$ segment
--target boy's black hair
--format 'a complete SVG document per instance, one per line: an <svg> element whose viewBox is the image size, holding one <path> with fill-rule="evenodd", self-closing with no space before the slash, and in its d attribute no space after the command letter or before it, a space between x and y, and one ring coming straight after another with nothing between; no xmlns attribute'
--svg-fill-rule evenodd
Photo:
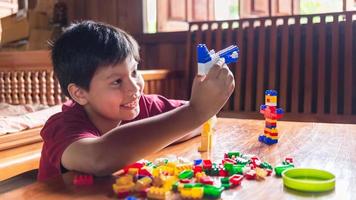
<svg viewBox="0 0 356 200"><path fill-rule="evenodd" d="M132 56L139 62L139 48L137 42L126 32L120 29L107 24L90 21L84 21L78 23L72 24L55 42L52 48L52 60L55 74L57 77L61 87L62 91L66 96L70 97L67 88L70 83L73 83L86 90L89 90L91 80L94 74L99 67L114 65L123 62L128 56Z"/></svg>

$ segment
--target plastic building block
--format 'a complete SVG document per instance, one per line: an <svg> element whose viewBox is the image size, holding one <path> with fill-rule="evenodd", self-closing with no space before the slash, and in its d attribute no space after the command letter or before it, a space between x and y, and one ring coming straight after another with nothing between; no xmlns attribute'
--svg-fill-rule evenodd
<svg viewBox="0 0 356 200"><path fill-rule="evenodd" d="M291 157L286 157L285 160L285 162L289 163L293 163L293 158Z"/></svg>
<svg viewBox="0 0 356 200"><path fill-rule="evenodd" d="M152 176L152 174L146 169L142 168L138 170L140 171L137 173L141 176Z"/></svg>
<svg viewBox="0 0 356 200"><path fill-rule="evenodd" d="M175 158L177 160L169 159L161 163L162 159L158 162L147 162L137 165L132 168L127 168L126 173L121 173L112 186L116 196L120 198L133 199L137 197L147 199L176 199L176 196L171 196L172 192L180 193L180 199L185 199L220 198L223 191L241 185L243 179L253 180L254 179L261 180L268 176L272 173L272 166L266 162L262 162L257 156L245 154L238 152L225 153L223 161L214 163L210 160L197 159L196 165L186 160ZM139 171L144 171L144 175L149 173L153 176L144 176L139 174ZM220 176L221 184L217 183L217 177L212 178L211 176ZM293 159L288 157L284 161L289 164ZM281 170L277 166L276 171ZM216 182L219 187L215 186Z"/></svg>
<svg viewBox="0 0 356 200"><path fill-rule="evenodd" d="M243 178L243 177L242 175L238 175L236 174L234 175L229 178L229 182L233 185L235 186L240 185Z"/></svg>
<svg viewBox="0 0 356 200"><path fill-rule="evenodd" d="M137 191L140 191L145 189L149 187L153 181L150 177L146 176L138 180L137 181L135 186L135 190Z"/></svg>
<svg viewBox="0 0 356 200"><path fill-rule="evenodd" d="M227 154L229 158L235 158L241 156L241 153L239 152L228 152Z"/></svg>
<svg viewBox="0 0 356 200"><path fill-rule="evenodd" d="M203 169L211 169L212 168L212 164L211 160L203 160Z"/></svg>
<svg viewBox="0 0 356 200"><path fill-rule="evenodd" d="M204 194L204 188L202 187L194 187L190 188L185 188L180 191L181 197L185 199L202 199L202 198Z"/></svg>
<svg viewBox="0 0 356 200"><path fill-rule="evenodd" d="M142 163L137 163L139 162L135 163L134 163L130 165L125 167L124 170L126 174L130 168L136 168L140 169L145 165Z"/></svg>
<svg viewBox="0 0 356 200"><path fill-rule="evenodd" d="M134 196L129 196L124 200L136 200L138 199Z"/></svg>
<svg viewBox="0 0 356 200"><path fill-rule="evenodd" d="M255 170L252 170L248 172L244 175L247 180L252 180L256 179L256 174Z"/></svg>
<svg viewBox="0 0 356 200"><path fill-rule="evenodd" d="M191 179L180 179L179 181L182 183L187 184L191 182Z"/></svg>
<svg viewBox="0 0 356 200"><path fill-rule="evenodd" d="M198 151L203 152L207 151L211 149L212 139L213 130L212 127L212 119L209 119L208 121L204 123L202 127L201 138L201 145L198 149Z"/></svg>
<svg viewBox="0 0 356 200"><path fill-rule="evenodd" d="M92 185L94 181L92 175L82 174L78 174L80 175L75 175L73 180L73 184L77 186L85 186Z"/></svg>
<svg viewBox="0 0 356 200"><path fill-rule="evenodd" d="M277 165L275 168L275 173L277 176L281 176L282 172L286 170L286 169L293 168L294 168L294 165L292 164L288 164L286 165Z"/></svg>
<svg viewBox="0 0 356 200"><path fill-rule="evenodd" d="M218 187L210 185L204 185L204 197L211 198L220 198L222 191L223 193L224 187Z"/></svg>
<svg viewBox="0 0 356 200"><path fill-rule="evenodd" d="M198 75L203 75L207 74L212 66L216 63L219 58L223 58L226 64L232 63L233 62L237 62L239 49L236 45L232 45L226 48L215 53L215 52L216 51L212 50L209 51L205 44L198 44L197 47L198 70Z"/></svg>
<svg viewBox="0 0 356 200"><path fill-rule="evenodd" d="M226 184L230 182L229 178L230 179L229 177L225 177L220 179L221 183L222 184Z"/></svg>
<svg viewBox="0 0 356 200"><path fill-rule="evenodd" d="M203 167L201 166L195 166L193 167L194 175L199 172L202 172L203 171Z"/></svg>
<svg viewBox="0 0 356 200"><path fill-rule="evenodd" d="M129 194L130 196L130 192L125 192L127 191L123 192L120 192L116 193L118 198L124 198L128 196Z"/></svg>
<svg viewBox="0 0 356 200"><path fill-rule="evenodd" d="M277 91L273 90L266 90L265 93L265 104L260 106L260 113L264 115L265 119L265 127L264 134L259 136L258 139L261 142L270 145L278 143L278 139L277 120L280 119L283 115L284 111L280 108L277 108L277 95L278 95Z"/></svg>
<svg viewBox="0 0 356 200"><path fill-rule="evenodd" d="M204 176L206 177L201 177L200 179L200 183L206 184L209 185L213 185L213 180L208 176Z"/></svg>
<svg viewBox="0 0 356 200"><path fill-rule="evenodd" d="M234 164L238 163L237 162L236 160L229 158L224 158L223 162L225 163L226 162Z"/></svg>
<svg viewBox="0 0 356 200"><path fill-rule="evenodd" d="M223 169L219 169L219 176L223 177L227 177L228 175L228 171L227 171Z"/></svg>
<svg viewBox="0 0 356 200"><path fill-rule="evenodd" d="M167 189L155 187L150 187L147 192L147 197L153 199L170 199L171 193L172 192L165 190Z"/></svg>
<svg viewBox="0 0 356 200"><path fill-rule="evenodd" d="M272 166L267 162L262 162L260 165L261 168L268 169L272 169Z"/></svg>
<svg viewBox="0 0 356 200"><path fill-rule="evenodd" d="M202 159L196 159L195 158L194 163L195 166L203 164L202 163Z"/></svg>
<svg viewBox="0 0 356 200"><path fill-rule="evenodd" d="M256 172L256 179L259 180L264 180L265 178L268 174L268 173L265 169L257 167L255 170Z"/></svg>
<svg viewBox="0 0 356 200"><path fill-rule="evenodd" d="M194 176L194 172L191 170L185 170L181 172L178 176L179 179L189 179L193 177Z"/></svg>

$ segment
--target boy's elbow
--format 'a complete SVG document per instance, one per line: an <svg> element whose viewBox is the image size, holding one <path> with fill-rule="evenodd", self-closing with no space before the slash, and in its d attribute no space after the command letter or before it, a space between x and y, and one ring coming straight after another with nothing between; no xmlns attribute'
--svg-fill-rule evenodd
<svg viewBox="0 0 356 200"><path fill-rule="evenodd" d="M103 154L99 152L96 152L92 154L92 158L90 163L89 166L91 173L92 174L96 176L106 176L111 174L112 173L109 169L109 166L106 160L105 161L105 157L102 156Z"/></svg>
<svg viewBox="0 0 356 200"><path fill-rule="evenodd" d="M120 169L123 165L117 160L114 160L118 157L107 155L105 154L107 153L103 153L101 154L97 154L92 160L91 167L93 175L98 176L107 176L112 174Z"/></svg>

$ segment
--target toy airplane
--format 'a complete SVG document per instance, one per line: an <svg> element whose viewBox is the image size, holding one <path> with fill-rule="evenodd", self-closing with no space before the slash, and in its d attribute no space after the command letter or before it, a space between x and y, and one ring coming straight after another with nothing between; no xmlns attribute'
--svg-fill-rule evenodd
<svg viewBox="0 0 356 200"><path fill-rule="evenodd" d="M198 68L198 75L204 75L208 73L210 69L219 59L220 58L224 59L225 63L227 64L235 62L237 62L239 54L238 55L239 49L236 45L232 45L228 47L217 52L216 53L213 49L209 51L205 44L198 44L197 47Z"/></svg>

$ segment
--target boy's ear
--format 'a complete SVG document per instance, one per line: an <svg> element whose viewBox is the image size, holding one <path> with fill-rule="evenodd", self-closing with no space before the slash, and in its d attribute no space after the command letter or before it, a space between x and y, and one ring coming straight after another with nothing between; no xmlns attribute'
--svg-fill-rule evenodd
<svg viewBox="0 0 356 200"><path fill-rule="evenodd" d="M87 104L87 91L73 83L70 83L67 88L68 91L72 99L78 103L78 104L83 105Z"/></svg>

